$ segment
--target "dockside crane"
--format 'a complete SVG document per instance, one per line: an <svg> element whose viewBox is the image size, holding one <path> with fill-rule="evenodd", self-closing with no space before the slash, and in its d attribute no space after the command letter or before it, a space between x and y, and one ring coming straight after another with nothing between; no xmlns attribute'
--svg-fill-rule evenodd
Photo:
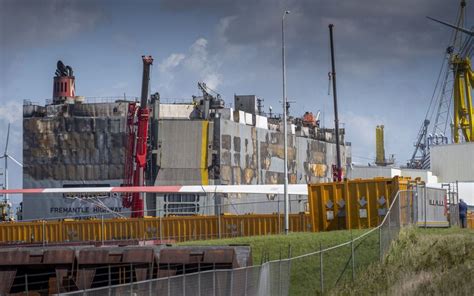
<svg viewBox="0 0 474 296"><path fill-rule="evenodd" d="M446 51L446 56L441 68L435 90L424 121L420 129L415 146L415 150L410 160L407 165L411 168L426 169L430 167L429 152L431 146L440 144L468 142L474 142L474 110L472 96L472 89L474 85L474 73L472 69L471 60L473 48L473 30L464 29L466 0L460 0L460 8L456 25L451 24L429 17L429 19L455 29L452 34L451 42ZM433 117L432 133L428 133L428 125ZM451 135L448 140L448 135L449 130ZM437 106L436 113L434 107Z"/></svg>
<svg viewBox="0 0 474 296"><path fill-rule="evenodd" d="M453 137L454 143L459 143L462 141L461 137L463 137L464 142L474 142L474 113L472 95L472 89L474 85L474 73L471 66L471 60L467 57L455 55L451 63L456 70L454 74L455 75L454 82L455 80L454 91L454 105L453 128Z"/></svg>
<svg viewBox="0 0 474 296"><path fill-rule="evenodd" d="M123 186L127 187L145 186L145 171L147 159L147 146L150 110L148 106L148 100L150 73L150 68L153 63L153 58L150 56L142 56L143 68L141 95L140 105L135 102L129 102L127 118L127 143L125 165L125 173ZM125 193L122 197L122 205L127 208L131 208L131 218L144 217L144 205L145 193L134 192L132 193Z"/></svg>

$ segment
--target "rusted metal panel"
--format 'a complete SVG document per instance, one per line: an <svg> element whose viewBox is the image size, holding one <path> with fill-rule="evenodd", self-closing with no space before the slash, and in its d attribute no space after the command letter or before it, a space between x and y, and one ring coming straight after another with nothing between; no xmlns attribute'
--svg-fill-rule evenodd
<svg viewBox="0 0 474 296"><path fill-rule="evenodd" d="M74 250L68 249L47 249L44 253L42 263L47 264L73 264L74 262L74 256L75 258Z"/></svg>
<svg viewBox="0 0 474 296"><path fill-rule="evenodd" d="M125 249L123 253L123 257L122 262L127 263L149 263L153 261L154 255L154 251L152 248L148 248L140 247L141 248Z"/></svg>
<svg viewBox="0 0 474 296"><path fill-rule="evenodd" d="M17 265L25 265L29 264L29 261L30 255L28 251L20 250L7 250L9 251L1 252L0 261L0 266L9 266L14 264Z"/></svg>
<svg viewBox="0 0 474 296"><path fill-rule="evenodd" d="M159 260L160 264L189 264L190 262L190 250L180 249L165 249L160 251Z"/></svg>
<svg viewBox="0 0 474 296"><path fill-rule="evenodd" d="M217 250L209 250L204 252L203 260L203 264L204 263L229 264L236 265L235 258L235 253L233 249L221 249Z"/></svg>
<svg viewBox="0 0 474 296"><path fill-rule="evenodd" d="M16 269L13 269L9 270L0 270L0 295L6 295L9 293L14 281L16 273Z"/></svg>
<svg viewBox="0 0 474 296"><path fill-rule="evenodd" d="M88 249L84 249L79 251L79 255L77 257L77 263L82 265L82 264L86 265L87 264L103 264L108 263L109 251L110 250L102 249L90 248Z"/></svg>
<svg viewBox="0 0 474 296"><path fill-rule="evenodd" d="M208 270L213 268L222 269L250 266L252 263L250 246L173 247L163 246L149 246L147 247L115 247L99 248L81 247L25 248L20 252L10 249L0 250L0 258L11 258L3 261L4 265L0 265L0 294L19 293L26 290L24 277L26 273L31 281L28 286L29 292L32 296L41 289L43 294L46 288L50 293L63 292L80 289L130 282L130 280L137 281L166 276L194 272L198 269ZM12 288L15 281L20 283ZM30 260L34 257L41 260ZM58 259L53 258L56 253ZM13 256L21 253L21 256ZM15 280L16 276L20 277Z"/></svg>

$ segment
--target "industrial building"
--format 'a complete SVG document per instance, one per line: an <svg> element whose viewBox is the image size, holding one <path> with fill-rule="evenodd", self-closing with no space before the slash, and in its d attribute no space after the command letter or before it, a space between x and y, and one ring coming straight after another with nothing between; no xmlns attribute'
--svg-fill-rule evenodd
<svg viewBox="0 0 474 296"><path fill-rule="evenodd" d="M145 185L200 185L283 184L283 146L282 119L274 114L264 114L257 96L253 95L235 95L233 108L228 107L218 94L214 93L203 83L198 83L203 96L193 96L188 103L162 103L158 94L151 95L149 102L150 112L145 181ZM75 96L75 78L72 74L72 68L58 63L54 85L52 102L44 106L28 103L24 104L23 131L24 188L55 187L96 187L121 186L126 178L127 160L127 111L132 100L118 99L112 102L90 103L83 97ZM309 112L300 118L290 117L288 123L288 176L290 184L324 182L333 180L333 166L336 162L335 130L319 127L318 117ZM112 211L128 216L131 210L123 206L121 196L114 194L90 194L84 195L74 194L36 197L25 193L23 200L23 219L37 219L47 217L88 216L98 214L108 215ZM165 209L167 214L190 214L203 213L203 206L218 202L226 205L226 200L243 198L240 196L207 196L175 194L157 195L147 194L145 205L146 215L161 215L156 209ZM340 129L341 157L344 164L351 164L350 144L344 142L344 130ZM304 211L304 204L296 202L292 212ZM251 200L273 198L262 195ZM275 209L261 209L270 212Z"/></svg>

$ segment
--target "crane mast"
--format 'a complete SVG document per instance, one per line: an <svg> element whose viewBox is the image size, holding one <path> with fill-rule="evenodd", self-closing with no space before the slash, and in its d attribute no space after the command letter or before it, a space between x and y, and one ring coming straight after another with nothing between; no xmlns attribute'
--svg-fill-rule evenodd
<svg viewBox="0 0 474 296"><path fill-rule="evenodd" d="M472 89L474 85L474 75L472 69L470 56L472 53L472 42L473 32L464 28L466 0L460 0L460 8L456 25L452 25L448 23L429 17L428 18L442 24L455 29L452 35L452 39L450 45L446 51L447 57L441 68L437 83L433 94L432 103L434 102L435 96L440 78L444 76L444 80L441 80L442 87L439 89L437 113L432 115L436 115L433 126L433 134L427 132L431 117L429 116L431 105L428 110L423 124L419 132L412 157L408 163L408 167L426 169L430 167L430 163L429 154L430 146L449 143L446 135L446 131L449 124L451 125L451 142L457 143L474 141L474 112L472 96ZM467 34L467 38L463 39L463 34Z"/></svg>
<svg viewBox="0 0 474 296"><path fill-rule="evenodd" d="M129 103L127 118L127 135L128 133L125 167L124 186L145 186L145 172L147 157L147 147L148 131L150 111L148 107L148 100L150 73L150 68L154 59L150 56L142 56L143 66L142 84L140 105L138 106L136 102ZM144 207L145 193L124 193L122 203L124 207L131 208L131 217L144 217Z"/></svg>
<svg viewBox="0 0 474 296"><path fill-rule="evenodd" d="M455 56L452 62L453 67L456 69L454 79L455 83L454 88L454 100L453 133L453 139L455 143L461 142L461 134L465 142L474 142L474 111L473 107L472 94L471 90L474 84L474 72L472 71L470 57L465 57Z"/></svg>

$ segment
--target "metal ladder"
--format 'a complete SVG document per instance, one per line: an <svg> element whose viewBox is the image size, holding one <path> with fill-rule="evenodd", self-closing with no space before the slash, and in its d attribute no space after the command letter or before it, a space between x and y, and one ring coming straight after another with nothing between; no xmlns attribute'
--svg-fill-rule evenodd
<svg viewBox="0 0 474 296"><path fill-rule="evenodd" d="M443 189L447 189L446 206L448 212L449 218L449 222L450 226L457 225L459 226L459 210L458 205L459 201L458 190L458 182L454 182L456 183L442 183L442 185L441 185Z"/></svg>

